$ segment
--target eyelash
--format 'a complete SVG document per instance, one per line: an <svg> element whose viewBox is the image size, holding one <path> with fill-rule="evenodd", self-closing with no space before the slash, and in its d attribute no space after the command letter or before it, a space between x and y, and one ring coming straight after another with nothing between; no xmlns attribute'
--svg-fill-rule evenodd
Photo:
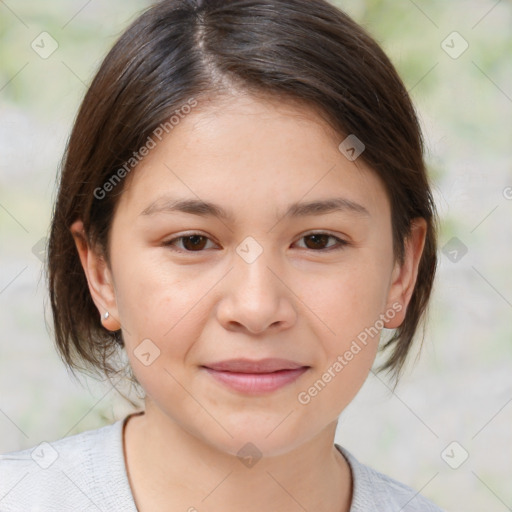
<svg viewBox="0 0 512 512"><path fill-rule="evenodd" d="M351 245L347 241L326 232L312 232L302 236L299 240L312 236L319 235L326 235L330 238L335 239L337 243L337 246L334 246L323 249L312 249L304 248L307 250L315 252L329 252L333 251L342 250L346 246ZM177 249L174 247L174 242L195 236L199 236L210 240L207 236L200 233L194 233L183 235L169 240L164 242L163 241L163 246L171 248L171 250L182 253L186 253L190 254L204 252L204 249L197 251L192 251L184 249Z"/></svg>

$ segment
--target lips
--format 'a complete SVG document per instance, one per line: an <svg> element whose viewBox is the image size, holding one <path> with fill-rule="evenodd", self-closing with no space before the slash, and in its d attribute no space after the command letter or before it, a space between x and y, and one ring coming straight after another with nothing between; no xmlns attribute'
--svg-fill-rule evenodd
<svg viewBox="0 0 512 512"><path fill-rule="evenodd" d="M258 360L238 359L227 360L204 365L205 367L216 371L258 374L270 373L284 370L293 370L304 367L306 366L291 360L272 358Z"/></svg>
<svg viewBox="0 0 512 512"><path fill-rule="evenodd" d="M292 383L302 376L310 367L306 366L294 361L283 359L269 358L260 360L234 359L212 363L207 365L203 365L203 369L217 382L223 386L239 393L254 395L259 395L275 391Z"/></svg>

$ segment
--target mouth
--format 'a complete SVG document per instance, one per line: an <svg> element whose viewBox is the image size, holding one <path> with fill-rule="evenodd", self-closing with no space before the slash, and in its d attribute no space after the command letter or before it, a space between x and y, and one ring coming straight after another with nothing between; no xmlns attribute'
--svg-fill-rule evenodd
<svg viewBox="0 0 512 512"><path fill-rule="evenodd" d="M203 369L218 382L236 391L246 394L261 394L275 391L295 381L307 371L310 367L294 361L283 359L269 358L259 360L235 359L216 362L202 366Z"/></svg>

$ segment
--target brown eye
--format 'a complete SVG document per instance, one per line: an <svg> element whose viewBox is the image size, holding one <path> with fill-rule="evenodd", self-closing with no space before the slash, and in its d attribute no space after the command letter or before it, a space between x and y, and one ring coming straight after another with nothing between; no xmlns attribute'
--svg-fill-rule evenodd
<svg viewBox="0 0 512 512"><path fill-rule="evenodd" d="M206 240L207 240L206 237L199 235L193 235L191 236L183 237L184 242L183 243L184 247L188 250L200 250L204 248Z"/></svg>
<svg viewBox="0 0 512 512"><path fill-rule="evenodd" d="M183 252L201 252L209 240L206 236L199 234L193 234L185 236L181 236L165 242L164 243L165 246L176 246L178 241L182 241L181 246L179 246L177 250Z"/></svg>
<svg viewBox="0 0 512 512"><path fill-rule="evenodd" d="M318 251L323 251L334 250L343 248L343 246L348 245L348 242L327 233L313 233L302 237L301 239L309 241L305 243L307 249ZM334 239L337 243L327 246L329 239Z"/></svg>

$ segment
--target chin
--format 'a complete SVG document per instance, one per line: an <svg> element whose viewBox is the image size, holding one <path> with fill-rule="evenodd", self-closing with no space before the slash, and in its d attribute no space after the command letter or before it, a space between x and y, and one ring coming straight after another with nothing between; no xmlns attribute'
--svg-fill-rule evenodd
<svg viewBox="0 0 512 512"><path fill-rule="evenodd" d="M308 441L315 436L317 432L306 431L298 432L297 425L289 424L285 425L286 419L280 426L279 422L283 420L282 415L278 421L272 422L272 427L268 427L268 422L260 421L252 415L244 422L236 424L225 425L232 437L219 431L215 438L201 436L203 440L213 448L229 455L238 457L251 456L259 458L264 457L273 457L287 454Z"/></svg>

